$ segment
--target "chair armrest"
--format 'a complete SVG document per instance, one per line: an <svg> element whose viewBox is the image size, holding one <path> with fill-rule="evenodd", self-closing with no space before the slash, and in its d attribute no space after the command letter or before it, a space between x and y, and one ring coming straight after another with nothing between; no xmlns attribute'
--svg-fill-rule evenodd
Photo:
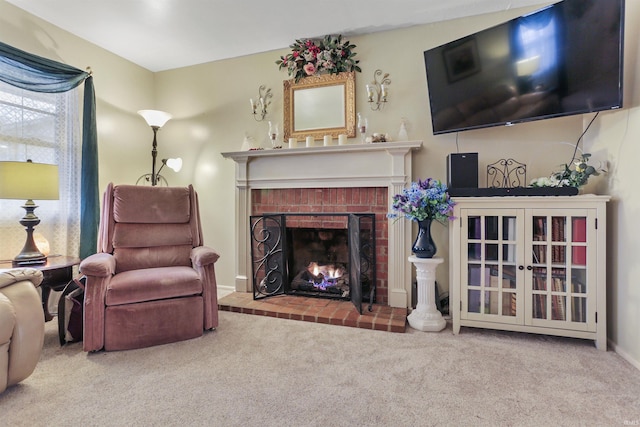
<svg viewBox="0 0 640 427"><path fill-rule="evenodd" d="M217 291L217 286L215 274L215 263L219 258L219 254L211 248L204 246L200 246L192 249L191 254L191 259L193 267L198 273L203 283L204 311L204 329L215 329L218 325L218 314Z"/></svg>
<svg viewBox="0 0 640 427"><path fill-rule="evenodd" d="M109 277L116 273L116 263L115 259L111 254L103 253L97 253L86 258L80 263L79 270L83 275L98 277Z"/></svg>
<svg viewBox="0 0 640 427"><path fill-rule="evenodd" d="M105 253L98 253L85 258L80 264L79 271L86 276L84 302L84 309L83 350L88 352L101 350L104 346L105 308L105 300L106 290L116 270L116 263L115 259L111 254Z"/></svg>
<svg viewBox="0 0 640 427"><path fill-rule="evenodd" d="M192 249L190 257L193 265L196 266L203 266L215 263L219 259L220 255L216 251L211 248L204 246L200 246Z"/></svg>

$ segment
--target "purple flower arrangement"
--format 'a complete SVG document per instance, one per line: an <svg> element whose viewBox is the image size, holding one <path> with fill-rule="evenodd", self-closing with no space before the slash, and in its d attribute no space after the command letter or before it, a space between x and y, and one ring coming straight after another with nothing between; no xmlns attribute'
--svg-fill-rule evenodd
<svg viewBox="0 0 640 427"><path fill-rule="evenodd" d="M395 219L402 217L414 221L421 221L427 219L434 219L442 222L448 220L454 220L453 209L455 203L450 197L447 191L447 185L429 177L423 181L412 182L410 187L393 197L392 212L387 215L388 218Z"/></svg>

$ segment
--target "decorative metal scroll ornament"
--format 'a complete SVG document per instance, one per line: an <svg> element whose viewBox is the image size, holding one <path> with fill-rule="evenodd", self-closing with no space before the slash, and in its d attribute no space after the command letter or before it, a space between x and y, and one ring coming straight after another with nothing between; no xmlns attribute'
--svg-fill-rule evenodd
<svg viewBox="0 0 640 427"><path fill-rule="evenodd" d="M491 188L513 188L526 186L526 164L517 161L511 158L507 159L501 159L487 166L487 186Z"/></svg>
<svg viewBox="0 0 640 427"><path fill-rule="evenodd" d="M285 261L283 257L282 238L282 225L284 220L283 216L275 215L274 216L252 217L251 232L251 245L253 268L253 285L254 299L258 299L270 296L284 293L285 279Z"/></svg>

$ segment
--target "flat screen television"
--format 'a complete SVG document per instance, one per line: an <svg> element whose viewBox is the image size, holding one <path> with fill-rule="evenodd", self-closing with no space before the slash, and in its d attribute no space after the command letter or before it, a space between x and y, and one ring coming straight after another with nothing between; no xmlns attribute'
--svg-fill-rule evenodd
<svg viewBox="0 0 640 427"><path fill-rule="evenodd" d="M425 51L424 55L433 129L433 134L440 134L613 109L622 107L623 79L624 0L565 0L537 11L440 46Z"/></svg>

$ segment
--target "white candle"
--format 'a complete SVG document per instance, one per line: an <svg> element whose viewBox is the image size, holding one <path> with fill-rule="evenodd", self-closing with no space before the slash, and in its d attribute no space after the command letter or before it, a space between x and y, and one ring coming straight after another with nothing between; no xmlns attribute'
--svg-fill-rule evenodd
<svg viewBox="0 0 640 427"><path fill-rule="evenodd" d="M297 145L297 139L292 137L290 138L289 139L289 148L295 148Z"/></svg>
<svg viewBox="0 0 640 427"><path fill-rule="evenodd" d="M338 141L339 145L345 145L347 142L347 135L345 134L340 134L338 137Z"/></svg>
<svg viewBox="0 0 640 427"><path fill-rule="evenodd" d="M306 147L312 147L314 142L314 138L311 136L307 136L306 139Z"/></svg>
<svg viewBox="0 0 640 427"><path fill-rule="evenodd" d="M323 139L323 144L324 146L328 146L331 145L332 139L333 138L329 135L325 135Z"/></svg>

